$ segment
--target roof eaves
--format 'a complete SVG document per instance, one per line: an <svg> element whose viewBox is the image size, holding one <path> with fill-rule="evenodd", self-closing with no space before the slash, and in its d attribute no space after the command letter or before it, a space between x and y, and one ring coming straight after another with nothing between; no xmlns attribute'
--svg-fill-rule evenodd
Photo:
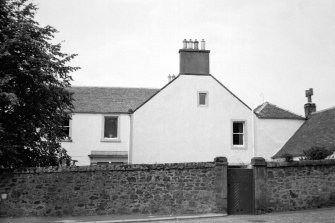
<svg viewBox="0 0 335 223"><path fill-rule="evenodd" d="M88 111L75 111L71 113L76 114L76 113L80 114L129 114L129 112L104 112Z"/></svg>

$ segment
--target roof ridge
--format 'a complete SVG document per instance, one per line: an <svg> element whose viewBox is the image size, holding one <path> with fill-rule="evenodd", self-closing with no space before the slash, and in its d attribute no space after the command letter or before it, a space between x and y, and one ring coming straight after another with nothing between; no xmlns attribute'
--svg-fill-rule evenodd
<svg viewBox="0 0 335 223"><path fill-rule="evenodd" d="M334 109L335 109L335 106L328 108L320 110L320 111L313 112L312 115L324 112Z"/></svg>
<svg viewBox="0 0 335 223"><path fill-rule="evenodd" d="M291 111L287 109L285 109L279 106L269 103L270 104L278 108L293 114L302 118L306 118L302 116Z"/></svg>
<svg viewBox="0 0 335 223"><path fill-rule="evenodd" d="M70 88L108 88L113 89L111 88L118 89L146 89L155 90L159 90L159 88L151 88L147 87L149 88L143 87L122 87L106 86L70 86Z"/></svg>
<svg viewBox="0 0 335 223"><path fill-rule="evenodd" d="M265 102L258 107L258 109L256 106L256 110L255 108L254 112L259 113L264 109L266 105L270 104L270 103L266 101L267 102Z"/></svg>

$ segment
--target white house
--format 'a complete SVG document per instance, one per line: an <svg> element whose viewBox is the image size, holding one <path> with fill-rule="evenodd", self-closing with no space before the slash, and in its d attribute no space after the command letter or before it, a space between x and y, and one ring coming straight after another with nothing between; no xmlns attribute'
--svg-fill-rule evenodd
<svg viewBox="0 0 335 223"><path fill-rule="evenodd" d="M66 149L73 159L78 161L77 165L86 165L109 162L118 163L124 163L128 162L128 157L130 130L130 118L129 109L134 109L157 91L156 89L136 88L116 88L94 87L74 87L70 90L74 93L74 104L75 110L69 123L67 124L69 137L62 142L62 146Z"/></svg>
<svg viewBox="0 0 335 223"><path fill-rule="evenodd" d="M276 153L302 124L304 118L266 102L254 111L209 73L209 50L205 50L205 43L201 41L201 49L198 48L198 42L184 41L183 49L179 50L180 60L180 71L178 76L173 79L165 86L159 90L155 89L133 88L111 88L77 87L72 88L75 100L75 110L69 125L69 140L62 144L73 158L79 161L79 165L84 165L108 162L155 163L212 161L215 156L226 156L230 164L240 164L249 163L253 156L262 156L268 159Z"/></svg>
<svg viewBox="0 0 335 223"><path fill-rule="evenodd" d="M254 121L255 129L255 150L256 156L265 158L266 160L270 160L284 145L289 139L300 127L306 119L302 117L291 112L281 108L268 102L266 102L254 109L254 112L257 117Z"/></svg>

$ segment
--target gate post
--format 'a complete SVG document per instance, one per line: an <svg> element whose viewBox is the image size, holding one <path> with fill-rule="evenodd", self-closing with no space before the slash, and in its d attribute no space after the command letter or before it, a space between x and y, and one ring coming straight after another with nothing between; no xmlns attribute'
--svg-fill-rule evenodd
<svg viewBox="0 0 335 223"><path fill-rule="evenodd" d="M254 214L258 214L265 213L267 209L267 164L264 158L260 157L255 157L251 159L251 165L253 166L254 190Z"/></svg>
<svg viewBox="0 0 335 223"><path fill-rule="evenodd" d="M215 167L215 187L216 207L216 212L221 213L227 212L227 168L228 164L227 159L226 157L217 157L214 159Z"/></svg>

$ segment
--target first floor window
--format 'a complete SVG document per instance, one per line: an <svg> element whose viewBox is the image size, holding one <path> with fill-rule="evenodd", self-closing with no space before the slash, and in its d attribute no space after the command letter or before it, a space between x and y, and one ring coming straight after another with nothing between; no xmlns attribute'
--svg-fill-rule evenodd
<svg viewBox="0 0 335 223"><path fill-rule="evenodd" d="M116 116L105 116L104 119L104 138L111 139L119 138L118 137L118 117Z"/></svg>
<svg viewBox="0 0 335 223"><path fill-rule="evenodd" d="M64 138L67 139L71 138L70 137L70 119L65 119L61 127L62 127L62 130L65 136Z"/></svg>
<svg viewBox="0 0 335 223"><path fill-rule="evenodd" d="M245 136L244 122L233 122L233 145L236 146L243 146L244 144L245 139L244 135Z"/></svg>

